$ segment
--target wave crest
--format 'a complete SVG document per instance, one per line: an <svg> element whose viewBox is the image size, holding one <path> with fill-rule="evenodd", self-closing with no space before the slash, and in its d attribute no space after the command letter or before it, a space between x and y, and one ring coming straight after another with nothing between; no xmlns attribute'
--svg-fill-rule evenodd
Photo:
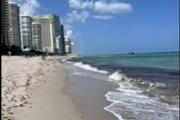
<svg viewBox="0 0 180 120"><path fill-rule="evenodd" d="M73 65L81 68L87 70L94 72L102 73L103 74L107 74L109 72L106 71L97 69L97 68L87 64L83 64L82 62L75 62Z"/></svg>
<svg viewBox="0 0 180 120"><path fill-rule="evenodd" d="M121 71L115 71L115 72L109 75L108 77L109 81L119 81L128 80L130 78L126 78L128 77L124 74L119 72Z"/></svg>

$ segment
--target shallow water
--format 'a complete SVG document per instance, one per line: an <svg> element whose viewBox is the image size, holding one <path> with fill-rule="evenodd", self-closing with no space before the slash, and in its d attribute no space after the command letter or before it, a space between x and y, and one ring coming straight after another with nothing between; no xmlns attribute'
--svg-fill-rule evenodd
<svg viewBox="0 0 180 120"><path fill-rule="evenodd" d="M104 110L103 107L108 105L111 103L110 102L106 100L105 94L109 91L113 90L116 87L118 87L118 85L105 81L106 77L106 75L102 73L90 71L85 69L83 69L80 67L74 66L73 64L63 63L62 65L66 73L67 73L68 81L67 85L68 87L67 89L70 96L75 104L77 108L78 111L79 109L83 117L83 119L88 120L118 120L117 118L110 113Z"/></svg>
<svg viewBox="0 0 180 120"><path fill-rule="evenodd" d="M104 109L110 112L120 120L126 119L127 120L179 120L179 61L178 63L179 57L179 53L175 52L176 53L150 53L146 54L126 55L118 55L98 56L85 57L74 59L69 64L75 67L78 67L87 71L89 71L90 75L96 77L97 80L102 80L102 75L104 80L109 81L109 83L116 83L119 87L112 90L108 91L105 95L108 101L113 102L109 105L104 107ZM79 73L75 75L83 75L85 74Z"/></svg>

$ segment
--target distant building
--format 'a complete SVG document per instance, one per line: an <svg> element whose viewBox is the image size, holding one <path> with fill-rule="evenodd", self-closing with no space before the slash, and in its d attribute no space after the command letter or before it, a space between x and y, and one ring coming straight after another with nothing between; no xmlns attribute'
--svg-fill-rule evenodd
<svg viewBox="0 0 180 120"><path fill-rule="evenodd" d="M19 6L16 4L9 3L9 31L10 45L14 45L20 48L21 48L21 44L20 33L20 22L19 15L20 9L19 11Z"/></svg>
<svg viewBox="0 0 180 120"><path fill-rule="evenodd" d="M66 54L71 54L72 52L72 42L70 38L66 38L65 41L65 50Z"/></svg>
<svg viewBox="0 0 180 120"><path fill-rule="evenodd" d="M4 45L10 46L9 31L9 18L8 13L9 15L8 8L8 0L1 0L1 44L6 44Z"/></svg>
<svg viewBox="0 0 180 120"><path fill-rule="evenodd" d="M33 18L33 22L37 23L41 25L41 32L42 46L42 50L45 51L49 52L50 53L54 53L59 51L57 47L57 41L56 41L58 36L60 36L60 21L58 16L53 14L49 15L39 16L34 16Z"/></svg>
<svg viewBox="0 0 180 120"><path fill-rule="evenodd" d="M32 26L32 45L34 50L42 51L42 42L41 29L41 25L37 23L34 23L33 21Z"/></svg>
<svg viewBox="0 0 180 120"><path fill-rule="evenodd" d="M32 18L29 16L21 16L21 21L20 19L21 23L20 21L21 31L22 48L23 50L26 49L32 49Z"/></svg>
<svg viewBox="0 0 180 120"><path fill-rule="evenodd" d="M60 34L59 36L56 36L56 48L55 52L57 53L61 53L60 44L61 38Z"/></svg>
<svg viewBox="0 0 180 120"><path fill-rule="evenodd" d="M59 48L61 54L65 54L65 43L64 32L64 28L62 24L60 27L60 35Z"/></svg>

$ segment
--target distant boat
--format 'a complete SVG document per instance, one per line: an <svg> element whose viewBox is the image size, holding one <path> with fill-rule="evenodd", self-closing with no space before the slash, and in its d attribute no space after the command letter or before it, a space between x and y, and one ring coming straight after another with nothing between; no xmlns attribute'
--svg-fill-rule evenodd
<svg viewBox="0 0 180 120"><path fill-rule="evenodd" d="M133 52L131 52L127 54L133 55L136 53Z"/></svg>

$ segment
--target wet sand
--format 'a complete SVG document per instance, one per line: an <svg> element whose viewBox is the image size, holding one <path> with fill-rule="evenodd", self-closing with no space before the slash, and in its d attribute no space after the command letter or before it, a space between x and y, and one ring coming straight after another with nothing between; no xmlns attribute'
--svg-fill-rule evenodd
<svg viewBox="0 0 180 120"><path fill-rule="evenodd" d="M109 112L108 112L103 109L104 107L109 105L110 103L110 102L106 100L105 95L108 91L113 90L118 85L102 80L98 80L87 77L81 77L83 78L71 76L72 75L68 74L68 86L67 91L75 104L75 105L79 111L80 110L82 115L85 120L87 119L92 120L119 120ZM69 72L67 71L66 71L67 73Z"/></svg>

